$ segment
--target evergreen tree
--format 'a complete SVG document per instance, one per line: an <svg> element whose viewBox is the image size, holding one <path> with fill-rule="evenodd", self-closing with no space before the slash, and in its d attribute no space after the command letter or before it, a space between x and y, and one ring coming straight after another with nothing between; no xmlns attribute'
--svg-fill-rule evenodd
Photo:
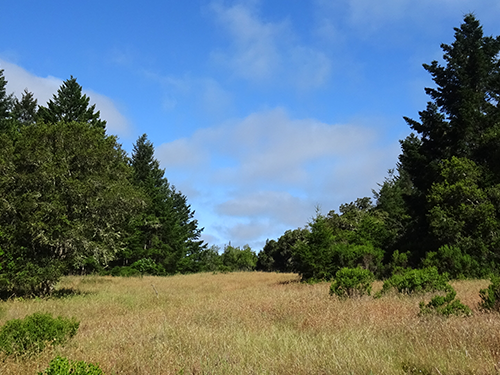
<svg viewBox="0 0 500 375"><path fill-rule="evenodd" d="M410 127L419 134L418 138L411 134L402 144L403 152L400 158L402 167L409 175L416 189L425 195L433 183L439 178L441 161L453 157L468 158L492 171L500 170L498 164L500 132L500 109L497 104L500 98L500 62L498 58L500 50L500 38L484 37L482 28L473 15L468 14L460 28L455 28L455 42L450 45L445 44L441 46L445 53L443 57L447 64L443 67L435 60L429 65L424 63L424 68L430 73L437 87L424 89L432 100L424 111L420 112L420 122L405 117ZM496 181L500 181L500 173L491 176Z"/></svg>
<svg viewBox="0 0 500 375"><path fill-rule="evenodd" d="M73 121L78 122L88 123L93 126L98 128L105 129L106 121L100 119L100 111L95 112L95 104L89 106L90 98L82 93L82 88L77 82L76 78L72 76L68 80L64 81L57 93L53 95L53 99L48 101L47 107L39 107L39 115L42 120L47 123L54 123L62 121L67 122Z"/></svg>
<svg viewBox="0 0 500 375"><path fill-rule="evenodd" d="M9 127L8 120L10 116L10 112L13 102L13 98L12 94L8 95L6 89L7 82L3 74L4 70L0 69L0 132L6 132Z"/></svg>
<svg viewBox="0 0 500 375"><path fill-rule="evenodd" d="M133 170L133 181L136 186L141 189L147 198L147 205L144 211L134 219L131 234L128 240L129 246L120 256L120 260L116 265L130 265L142 259L151 259L156 263L167 273L184 272L197 272L197 267L195 263L200 251L204 250L206 246L199 239L202 229L198 229L198 223L194 216L194 212L187 203L187 198L173 187L164 176L164 170L160 168L159 163L155 158L153 145L144 133L137 141L133 148L131 163Z"/></svg>
<svg viewBox="0 0 500 375"><path fill-rule="evenodd" d="M414 262L425 257L427 251L435 251L454 239L458 240L457 246L462 251L474 257L478 264L491 269L491 262L495 263L498 251L498 225L487 222L487 227L492 230L481 244L481 248L471 253L472 249L463 236L470 239L485 232L474 221L486 212L493 215L492 220L499 221L500 201L493 198L498 190L497 186L500 182L500 111L498 104L500 92L500 37L484 37L482 28L473 15L467 14L460 28L455 28L455 41L450 45L442 44L446 66L442 66L436 61L423 66L431 75L437 87L424 89L431 99L424 111L419 112L420 121L405 118L408 124L419 135L412 134L401 142L402 152L399 159L401 170L412 184L404 196L409 220L400 241L401 248L410 249ZM456 178L457 174L453 169L466 171L482 178L478 179L471 178L475 191L466 193L480 200L450 199L452 192L457 190L469 177L462 176L462 180ZM467 211L475 215L464 215ZM440 221L448 220L446 225Z"/></svg>
<svg viewBox="0 0 500 375"><path fill-rule="evenodd" d="M96 264L105 265L123 245L123 240L129 219L139 211L143 201L138 191L130 182L131 169L127 162L126 155L113 136L102 136L102 130L85 123L68 123L60 122L56 124L39 124L32 126L21 127L14 141L5 135L1 135L3 146L0 150L0 234L0 248L6 253L0 259L0 291L17 294L48 294L65 270L82 268L91 258Z"/></svg>
<svg viewBox="0 0 500 375"><path fill-rule="evenodd" d="M32 125L35 123L37 115L38 109L37 100L32 93L25 89L20 100L16 98L12 109L11 116L20 126Z"/></svg>

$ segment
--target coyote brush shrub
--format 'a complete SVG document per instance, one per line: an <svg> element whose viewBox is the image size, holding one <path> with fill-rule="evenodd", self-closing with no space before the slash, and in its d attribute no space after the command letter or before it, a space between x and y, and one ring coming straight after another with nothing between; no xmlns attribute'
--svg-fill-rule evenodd
<svg viewBox="0 0 500 375"><path fill-rule="evenodd" d="M452 289L446 296L436 296L426 305L424 301L420 302L420 315L424 315L433 314L442 315L447 317L451 315L464 316L468 316L472 315L471 309L467 306L461 303L459 299L455 299L456 295L456 291Z"/></svg>
<svg viewBox="0 0 500 375"><path fill-rule="evenodd" d="M72 337L76 334L80 323L74 318L70 319L62 317L54 318L49 314L39 313L35 313L22 319L14 319L6 322L4 326L0 329L0 350L8 355L16 355L33 354L41 352L47 345L63 345Z"/></svg>
<svg viewBox="0 0 500 375"><path fill-rule="evenodd" d="M430 267L422 269L410 269L400 274L396 274L384 282L383 286L382 293L386 293L390 290L394 288L400 293L405 294L424 293L438 291L451 292L451 286L447 283L448 279L448 274L439 274L439 273L436 267Z"/></svg>
<svg viewBox="0 0 500 375"><path fill-rule="evenodd" d="M500 312L500 277L496 276L491 276L491 283L487 289L480 289L480 297L482 301L479 304L479 308L484 311L495 311Z"/></svg>
<svg viewBox="0 0 500 375"><path fill-rule="evenodd" d="M39 372L38 375L104 375L103 371L98 366L91 363L87 363L83 361L71 361L66 358L60 357L58 356L49 363L49 367L43 372Z"/></svg>
<svg viewBox="0 0 500 375"><path fill-rule="evenodd" d="M330 295L336 295L342 299L361 296L366 294L371 295L371 284L374 280L374 274L368 270L360 268L343 268L336 272L335 278L330 288Z"/></svg>

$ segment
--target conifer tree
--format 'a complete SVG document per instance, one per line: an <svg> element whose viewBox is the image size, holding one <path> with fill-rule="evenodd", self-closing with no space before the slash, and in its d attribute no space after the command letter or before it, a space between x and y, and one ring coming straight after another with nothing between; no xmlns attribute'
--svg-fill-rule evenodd
<svg viewBox="0 0 500 375"><path fill-rule="evenodd" d="M95 112L95 104L89 106L90 98L82 93L82 88L77 82L76 78L72 76L68 80L64 81L57 93L53 95L53 99L48 101L47 107L40 107L39 111L39 115L42 120L47 123L54 123L62 121L67 122L73 121L78 122L88 123L95 127L105 129L106 121L100 119L100 111Z"/></svg>
<svg viewBox="0 0 500 375"><path fill-rule="evenodd" d="M16 98L12 109L11 116L14 120L18 122L22 126L30 125L35 124L38 110L37 100L32 93L25 89L20 100Z"/></svg>
<svg viewBox="0 0 500 375"><path fill-rule="evenodd" d="M198 223L194 216L194 212L187 203L187 198L173 187L164 176L165 171L160 168L158 160L154 156L154 146L147 138L147 134L143 134L134 145L131 161L133 172L133 183L142 190L147 199L147 208L133 220L133 224L128 242L129 246L120 255L120 260L114 264L129 265L142 259L151 259L162 267L158 269L168 273L195 271L189 257L205 248L204 244L199 239L202 229L198 229Z"/></svg>
<svg viewBox="0 0 500 375"><path fill-rule="evenodd" d="M8 120L10 116L10 111L12 106L13 100L13 94L7 95L6 87L7 82L3 74L4 70L0 68L0 131L5 132L8 127Z"/></svg>
<svg viewBox="0 0 500 375"><path fill-rule="evenodd" d="M498 105L500 97L500 37L485 37L480 23L472 14L467 14L460 28L455 28L455 41L450 45L442 43L444 66L436 61L422 66L430 73L436 86L424 89L431 99L424 110L419 113L420 121L404 117L406 121L417 134L412 134L402 141L402 153L399 158L401 171L410 182L410 187L405 193L406 214L409 218L400 241L401 249L411 250L414 262L424 258L427 252L435 253L444 246L457 246L457 254L465 254L485 270L493 270L494 264L500 265L500 234L499 229L500 195L500 109ZM464 181L472 181L470 176L460 175L459 170L479 176L469 188L475 190L457 194L465 188ZM484 217L486 211L494 214L487 223L478 221L476 217ZM473 200L463 198L469 195L482 198ZM478 233L489 233L477 239ZM464 216L465 212L474 213Z"/></svg>

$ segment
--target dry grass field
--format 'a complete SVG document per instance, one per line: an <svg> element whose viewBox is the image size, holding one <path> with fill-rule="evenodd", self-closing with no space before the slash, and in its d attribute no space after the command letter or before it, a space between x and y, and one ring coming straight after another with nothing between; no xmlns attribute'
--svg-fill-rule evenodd
<svg viewBox="0 0 500 375"><path fill-rule="evenodd" d="M466 281L453 283L460 299L474 310L474 316L467 318L418 317L418 304L423 297L387 296L377 300L369 297L344 301L329 296L329 284L308 285L299 283L295 274L254 273L207 274L167 277L119 278L90 276L65 278L59 287L74 290L69 296L42 300L11 300L0 303L0 323L37 312L44 312L78 318L81 323L77 334L66 346L45 350L41 355L30 358L0 358L0 374L34 374L45 369L52 358L59 355L75 360L99 363L106 374L343 374L493 374L500 373L500 314L488 314L477 311L479 289L486 287L489 281Z"/></svg>

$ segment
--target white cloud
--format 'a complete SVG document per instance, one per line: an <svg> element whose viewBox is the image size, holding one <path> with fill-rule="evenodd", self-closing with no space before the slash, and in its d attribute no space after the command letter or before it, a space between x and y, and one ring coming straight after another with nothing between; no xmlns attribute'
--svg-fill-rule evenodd
<svg viewBox="0 0 500 375"><path fill-rule="evenodd" d="M217 223L206 227L207 234L219 238L230 238L236 244L242 245L249 242L251 236L258 243L281 234L286 230L305 225L314 213L315 206L319 205L327 212L341 204L361 196L371 196L371 189L384 178L388 169L394 166L399 149L396 141L392 145L381 144L385 135L379 126L377 132L372 128L360 125L331 125L312 119L291 119L283 109L277 109L252 114L241 120L227 122L215 127L199 130L191 137L158 146L157 156L170 176L180 187L190 185L195 187L199 194L191 203L205 211L210 211L210 222Z"/></svg>
<svg viewBox="0 0 500 375"><path fill-rule="evenodd" d="M20 98L25 89L33 93L39 105L46 105L47 101L51 100L64 80L51 76L45 78L37 76L17 65L0 59L0 69L4 69L4 75L7 81L7 91L13 93L16 97ZM108 133L115 134L125 137L129 137L131 133L130 125L127 119L120 112L113 101L108 97L89 90L83 89L83 92L90 97L91 104L96 104L96 109L101 111L101 117L107 121Z"/></svg>
<svg viewBox="0 0 500 375"><path fill-rule="evenodd" d="M324 85L330 76L331 63L327 55L320 50L296 42L296 37L292 30L292 25L286 20L279 22L266 22L260 18L255 8L239 3L232 6L224 6L220 2L212 3L212 9L219 23L223 25L228 32L233 45L227 50L218 50L213 52L212 57L215 61L231 69L235 75L253 82L292 85L300 89L315 88Z"/></svg>

